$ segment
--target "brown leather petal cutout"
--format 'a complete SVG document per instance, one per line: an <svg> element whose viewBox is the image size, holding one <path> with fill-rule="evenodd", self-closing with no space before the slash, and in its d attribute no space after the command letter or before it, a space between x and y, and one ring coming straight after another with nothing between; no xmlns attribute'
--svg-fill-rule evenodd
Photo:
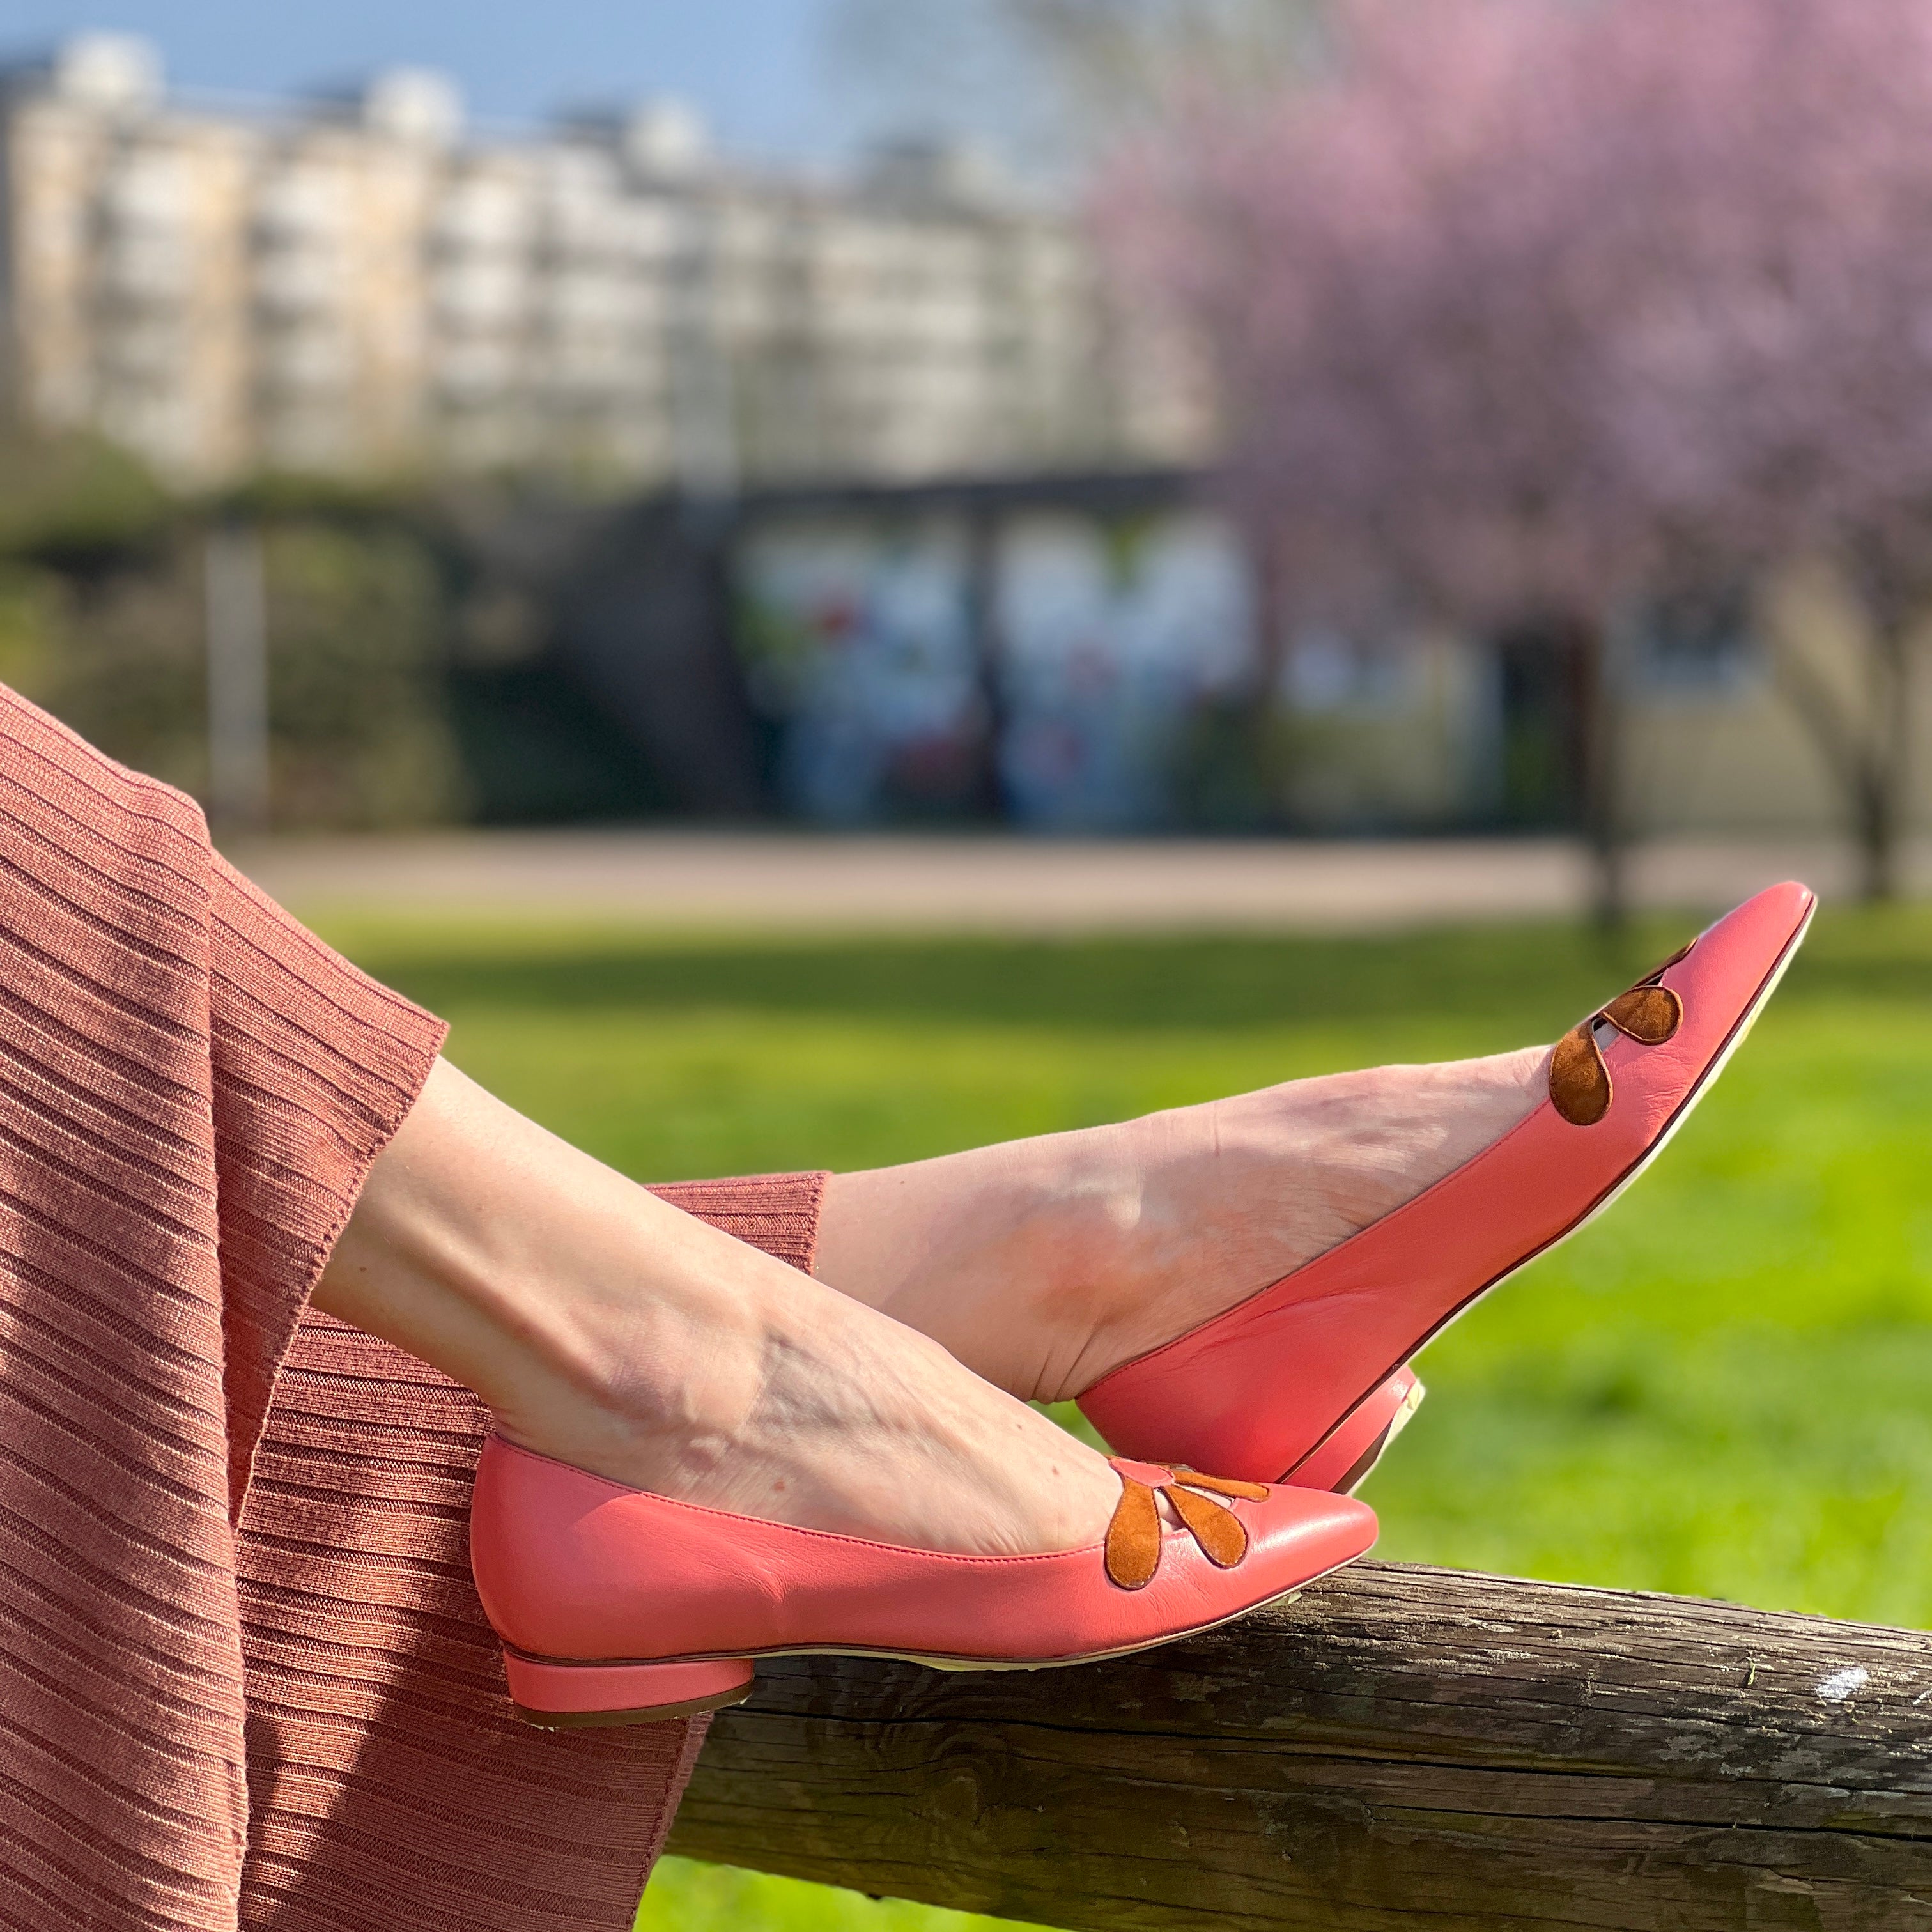
<svg viewBox="0 0 1932 1932"><path fill-rule="evenodd" d="M1162 1532L1159 1509L1154 1490L1144 1483L1122 1474L1123 1492L1109 1525L1105 1545L1105 1564L1110 1580L1123 1589L1136 1590L1145 1587L1156 1574L1160 1560Z"/></svg>
<svg viewBox="0 0 1932 1932"><path fill-rule="evenodd" d="M1552 1055L1549 1078L1551 1100L1561 1116L1572 1125L1589 1126L1599 1123L1608 1112L1612 1094L1610 1072L1594 1038L1593 1022L1586 1022L1559 1041Z"/></svg>
<svg viewBox="0 0 1932 1932"><path fill-rule="evenodd" d="M1159 1570L1165 1538L1159 1497L1164 1493L1178 1519L1210 1561L1222 1568L1232 1568L1243 1562L1250 1546L1247 1529L1231 1505L1214 1498L1220 1496L1263 1502L1270 1492L1264 1485L1197 1474L1183 1467L1172 1474L1162 1468L1114 1460L1112 1465L1122 1482L1122 1493L1110 1522L1105 1545L1106 1567L1110 1580L1123 1589L1138 1590L1150 1583ZM1160 1479L1150 1484L1130 1471L1142 1470Z"/></svg>
<svg viewBox="0 0 1932 1932"><path fill-rule="evenodd" d="M1208 1558L1218 1567L1226 1569L1238 1566L1246 1556L1249 1544L1246 1528L1233 1510L1224 1504L1175 1484L1166 1492L1169 1501Z"/></svg>
<svg viewBox="0 0 1932 1932"><path fill-rule="evenodd" d="M1660 1044L1672 1038L1682 1024L1684 1010L1682 1000L1674 991L1657 986L1640 986L1616 999L1604 1010L1604 1017L1628 1036L1645 1044Z"/></svg>
<svg viewBox="0 0 1932 1932"><path fill-rule="evenodd" d="M1267 1500L1268 1492L1266 1485L1199 1474L1183 1466L1177 1472L1176 1480L1193 1488L1217 1494L1258 1502Z"/></svg>

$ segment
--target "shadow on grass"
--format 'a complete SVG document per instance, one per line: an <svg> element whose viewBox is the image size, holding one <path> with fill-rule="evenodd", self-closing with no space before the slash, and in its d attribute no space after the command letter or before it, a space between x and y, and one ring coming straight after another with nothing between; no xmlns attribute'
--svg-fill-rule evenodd
<svg viewBox="0 0 1932 1932"><path fill-rule="evenodd" d="M1681 922L1652 919L1614 935L1576 925L1494 927L1361 938L1120 936L1068 940L875 937L702 942L620 928L359 923L334 935L369 970L434 1009L740 1010L766 1013L970 1021L1110 1030L1125 1027L1202 1030L1366 1021L1417 1014L1500 1024L1511 1037L1549 1036L1642 973L1686 937ZM1932 914L1918 910L1828 916L1792 974L1785 1000L1932 998Z"/></svg>

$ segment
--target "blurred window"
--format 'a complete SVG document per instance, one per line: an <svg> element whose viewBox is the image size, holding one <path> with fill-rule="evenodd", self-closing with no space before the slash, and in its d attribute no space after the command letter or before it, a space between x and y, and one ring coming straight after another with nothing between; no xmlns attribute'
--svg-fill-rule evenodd
<svg viewBox="0 0 1932 1932"><path fill-rule="evenodd" d="M1750 599L1742 586L1684 592L1652 602L1639 622L1637 662L1642 684L1655 692L1708 694L1730 692L1754 680L1761 670L1760 653L1750 623Z"/></svg>
<svg viewBox="0 0 1932 1932"><path fill-rule="evenodd" d="M1310 628L1296 634L1283 657L1280 692L1294 712L1311 716L1349 712L1388 716L1411 710L1418 700L1418 681L1415 657L1400 640L1389 640L1369 645L1336 632Z"/></svg>

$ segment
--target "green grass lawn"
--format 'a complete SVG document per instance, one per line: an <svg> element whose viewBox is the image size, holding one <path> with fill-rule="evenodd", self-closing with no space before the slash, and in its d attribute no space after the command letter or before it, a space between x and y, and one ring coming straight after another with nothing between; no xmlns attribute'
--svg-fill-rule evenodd
<svg viewBox="0 0 1932 1932"><path fill-rule="evenodd" d="M1381 1555L1557 1579L1669 1590L1908 1624L1932 1626L1932 911L1826 916L1751 1040L1660 1165L1612 1213L1458 1324L1424 1359L1432 1400L1367 1492L1382 1516ZM1086 1124L1280 1079L1374 1062L1473 1054L1552 1037L1680 941L1688 922L1654 923L1616 941L1571 927L1495 928L1377 940L690 940L616 929L334 920L323 928L362 964L452 1019L451 1058L510 1102L644 1179L895 1162L992 1139ZM937 1932L973 1921L668 1860L640 1920L655 1932Z"/></svg>

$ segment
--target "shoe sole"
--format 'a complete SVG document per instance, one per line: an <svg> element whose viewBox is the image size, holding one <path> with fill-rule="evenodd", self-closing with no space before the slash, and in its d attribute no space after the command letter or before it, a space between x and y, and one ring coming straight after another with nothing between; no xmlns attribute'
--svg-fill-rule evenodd
<svg viewBox="0 0 1932 1932"><path fill-rule="evenodd" d="M592 1664L531 1656L505 1645L504 1654L514 1716L527 1724L548 1730L620 1728L658 1723L735 1706L752 1695L754 1663L783 1657L847 1656L913 1664L938 1671L959 1673L1021 1672L1068 1668L1134 1655L1207 1634L1264 1609L1293 1603L1310 1587L1358 1559L1350 1556L1292 1588L1223 1616L1132 1645L1070 1657L1021 1660L968 1658L848 1646L797 1646L742 1653L689 1656L676 1659ZM710 1673L718 1677L718 1687L690 1696L598 1709L546 1708L524 1701L526 1694L542 1690L571 1705L598 1700L605 1695L630 1698L656 1685L686 1687L691 1679Z"/></svg>
<svg viewBox="0 0 1932 1932"><path fill-rule="evenodd" d="M1655 1140L1621 1177L1574 1222L1492 1279L1454 1309L1418 1342L1392 1376L1486 1297L1536 1261L1553 1252L1613 1206L1664 1151L1747 1037L1779 985L1808 933L1818 907L1815 894L1804 918L1724 1042ZM1418 1382L1412 1399L1403 1404L1362 1461L1355 1465L1336 1488L1352 1496L1365 1481L1419 1407L1423 1389ZM1277 1480L1288 1484L1366 1407L1382 1396L1390 1376L1384 1376L1372 1390L1349 1409L1317 1447Z"/></svg>

